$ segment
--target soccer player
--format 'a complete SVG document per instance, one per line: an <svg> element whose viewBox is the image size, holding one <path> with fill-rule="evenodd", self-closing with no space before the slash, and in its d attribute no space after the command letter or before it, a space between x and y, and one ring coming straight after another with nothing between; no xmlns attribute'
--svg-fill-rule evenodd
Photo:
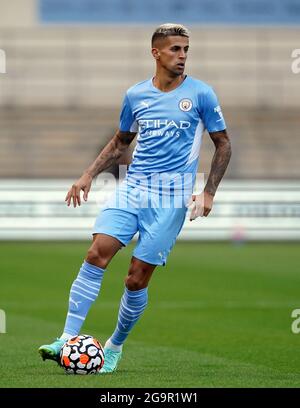
<svg viewBox="0 0 300 408"><path fill-rule="evenodd" d="M104 148L96 159L73 185L66 196L67 205L81 206L81 191L83 191L83 199L87 201L93 178L106 169L122 155L138 133L133 159L124 180L117 189L115 194L98 216L93 231L93 241L70 292L68 313L62 335L51 344L40 346L39 351L43 359L57 360L62 346L69 338L78 334L92 304L98 296L105 271L110 261L120 249L128 244L138 231L139 237L131 261L125 283L124 293L121 299L116 328L104 345L105 361L100 373L110 373L115 370L121 357L123 344L145 309L148 301L147 290L150 279L157 265L164 265L185 220L187 207L191 206L190 221L210 213L217 188L225 172L231 156L231 147L224 120L216 95L211 87L205 83L184 74L189 45L189 32L184 26L177 24L163 24L156 29L152 37L152 54L156 62L156 72L154 77L133 86L126 92L120 116L120 126L113 138ZM199 153L202 134L206 128L215 146L210 172L204 190L200 193L193 192L199 161Z"/></svg>

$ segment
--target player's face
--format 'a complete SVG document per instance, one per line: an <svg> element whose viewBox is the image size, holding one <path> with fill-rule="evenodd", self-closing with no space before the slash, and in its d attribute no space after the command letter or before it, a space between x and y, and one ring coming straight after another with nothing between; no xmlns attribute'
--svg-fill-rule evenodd
<svg viewBox="0 0 300 408"><path fill-rule="evenodd" d="M158 44L157 48L153 49L153 54L161 66L168 71L174 76L178 76L183 74L185 68L185 64L189 47L189 40L187 37L179 36L169 36L163 40Z"/></svg>

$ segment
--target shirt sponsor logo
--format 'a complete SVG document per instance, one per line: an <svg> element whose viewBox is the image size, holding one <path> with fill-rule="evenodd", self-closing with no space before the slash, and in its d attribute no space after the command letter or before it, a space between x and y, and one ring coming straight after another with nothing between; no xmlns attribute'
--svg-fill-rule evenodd
<svg viewBox="0 0 300 408"><path fill-rule="evenodd" d="M155 129L159 129L163 127L165 129L167 129L171 127L174 127L178 129L186 129L190 128L191 124L189 121L178 121L170 120L154 119L151 119L147 120L138 120L139 129L142 131L149 128Z"/></svg>

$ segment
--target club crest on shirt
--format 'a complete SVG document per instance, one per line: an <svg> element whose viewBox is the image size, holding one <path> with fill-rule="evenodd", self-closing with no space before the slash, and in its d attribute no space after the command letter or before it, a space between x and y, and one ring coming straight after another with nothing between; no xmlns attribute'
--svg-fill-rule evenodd
<svg viewBox="0 0 300 408"><path fill-rule="evenodd" d="M179 107L182 111L186 112L191 110L192 106L192 101L190 99L184 98L186 99L182 99L179 103Z"/></svg>

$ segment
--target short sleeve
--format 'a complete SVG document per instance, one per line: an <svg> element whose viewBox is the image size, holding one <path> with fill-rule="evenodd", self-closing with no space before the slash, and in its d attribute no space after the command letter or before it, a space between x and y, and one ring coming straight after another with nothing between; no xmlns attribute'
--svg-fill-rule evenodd
<svg viewBox="0 0 300 408"><path fill-rule="evenodd" d="M200 113L205 126L208 132L214 132L221 131L226 129L226 124L222 112L218 99L213 89L209 88L207 92L202 94L200 98Z"/></svg>
<svg viewBox="0 0 300 408"><path fill-rule="evenodd" d="M128 131L133 132L137 132L137 123L134 117L129 100L127 93L126 94L124 98L120 115L120 123L119 128L121 131L128 132Z"/></svg>

